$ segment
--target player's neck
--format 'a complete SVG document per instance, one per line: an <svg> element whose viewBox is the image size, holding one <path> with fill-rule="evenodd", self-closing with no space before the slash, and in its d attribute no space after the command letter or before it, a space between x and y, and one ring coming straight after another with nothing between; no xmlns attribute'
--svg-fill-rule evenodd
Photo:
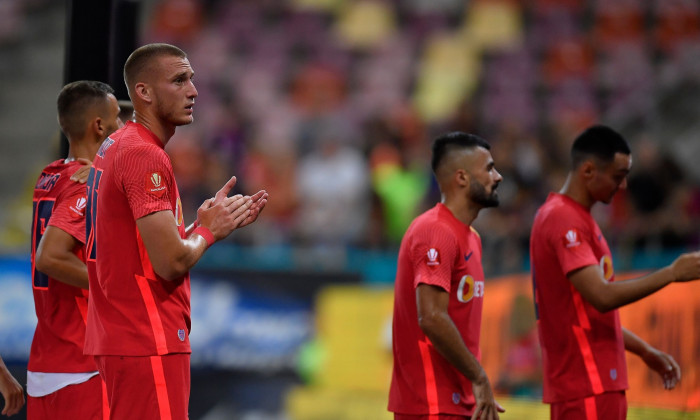
<svg viewBox="0 0 700 420"><path fill-rule="evenodd" d="M453 216L469 227L476 218L480 209L466 202L461 201L452 197L448 198L443 195L441 203L449 209Z"/></svg>
<svg viewBox="0 0 700 420"><path fill-rule="evenodd" d="M581 183L576 181L574 178L575 175L570 173L567 178L566 182L559 192L561 194L566 196L582 205L584 207L590 210L595 203L595 201L591 198L586 189Z"/></svg>
<svg viewBox="0 0 700 420"><path fill-rule="evenodd" d="M76 160L80 158L85 159L92 161L94 158L102 142L99 142L94 139L82 139L74 141L69 141L69 145L68 154L65 160L66 163L72 161Z"/></svg>
<svg viewBox="0 0 700 420"><path fill-rule="evenodd" d="M175 132L175 126L165 123L151 115L145 113L135 112L135 122L141 124L154 134L161 142L165 146Z"/></svg>

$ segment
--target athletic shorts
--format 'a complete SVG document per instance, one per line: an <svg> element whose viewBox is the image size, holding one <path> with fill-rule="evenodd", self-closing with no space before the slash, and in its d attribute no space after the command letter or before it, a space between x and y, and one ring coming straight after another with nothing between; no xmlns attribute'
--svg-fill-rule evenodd
<svg viewBox="0 0 700 420"><path fill-rule="evenodd" d="M465 416L450 414L444 414L422 415L418 415L404 414L394 413L394 420L468 420L472 416Z"/></svg>
<svg viewBox="0 0 700 420"><path fill-rule="evenodd" d="M110 420L187 420L190 389L190 354L171 354L160 356L94 356L100 375L105 380L110 412Z"/></svg>
<svg viewBox="0 0 700 420"><path fill-rule="evenodd" d="M60 420L80 419L85 420L106 420L110 417L105 385L99 375L95 375L85 382L69 385L45 396L39 397L27 396L27 420L36 420L53 419Z"/></svg>
<svg viewBox="0 0 700 420"><path fill-rule="evenodd" d="M615 391L580 399L551 404L551 420L625 420L627 415L627 403L626 396L624 391Z"/></svg>

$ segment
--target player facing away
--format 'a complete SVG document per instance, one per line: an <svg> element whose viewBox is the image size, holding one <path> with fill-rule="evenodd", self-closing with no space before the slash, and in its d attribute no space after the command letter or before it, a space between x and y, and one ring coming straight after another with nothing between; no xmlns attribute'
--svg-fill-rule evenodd
<svg viewBox="0 0 700 420"><path fill-rule="evenodd" d="M87 313L88 279L84 255L86 191L85 185L71 181L71 176L84 166L78 159L91 160L105 138L117 129L119 108L112 87L98 81L77 81L64 86L57 99L58 122L69 143L68 157L53 162L43 169L35 185L33 196L32 250L32 284L37 322L29 356L27 379L28 403L27 407L28 419L70 418L79 419L102 419L107 402L93 356L83 355Z"/></svg>
<svg viewBox="0 0 700 420"><path fill-rule="evenodd" d="M482 208L498 206L497 186L503 179L495 168L488 143L480 137L460 132L453 132L437 137L432 146L432 169L439 185L442 196L441 202L415 219L405 233L400 247L395 285L393 321L393 369L388 408L397 420L453 420L471 418L485 420L498 419L503 409L495 400L490 382L480 363L479 339L484 291L481 239L471 225Z"/></svg>
<svg viewBox="0 0 700 420"><path fill-rule="evenodd" d="M609 247L598 225L591 215L591 208L598 202L609 204L618 189L626 187L626 179L632 164L630 148L621 135L606 126L593 126L582 132L575 140L571 149L572 167L560 192L551 194L537 212L532 229L530 246L533 284L539 336L543 354L544 380L543 401L551 405L551 419L556 420L613 420L626 418L627 406L625 391L628 387L625 350L640 356L648 366L660 375L667 390L673 388L681 376L679 366L671 356L654 348L621 326L617 308L647 296L675 281L687 281L700 277L700 252L683 254L669 266L645 276L623 281L616 281Z"/></svg>
<svg viewBox="0 0 700 420"><path fill-rule="evenodd" d="M85 352L94 356L101 376L106 382L111 419L187 419L190 384L190 269L213 243L228 236L232 232L255 221L267 202L267 192L261 191L252 196L226 196L236 183L235 176L212 198L205 201L199 208L197 222L185 229L181 204L170 160L164 148L178 127L193 122L193 106L198 93L192 81L194 73L185 53L177 47L166 44L149 44L136 49L127 59L124 69L124 77L134 109L134 122L130 121L107 139L97 153L88 179L87 230L87 255L90 290Z"/></svg>

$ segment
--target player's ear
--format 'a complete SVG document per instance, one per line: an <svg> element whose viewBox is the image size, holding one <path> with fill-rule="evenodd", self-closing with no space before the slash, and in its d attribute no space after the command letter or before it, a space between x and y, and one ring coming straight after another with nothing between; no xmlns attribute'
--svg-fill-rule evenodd
<svg viewBox="0 0 700 420"><path fill-rule="evenodd" d="M469 186L470 182L470 174L465 170L460 168L455 171L454 176L455 182L460 186Z"/></svg>
<svg viewBox="0 0 700 420"><path fill-rule="evenodd" d="M101 138L105 137L104 134L105 130L105 126L104 122L101 117L96 117L94 120L95 129L95 133Z"/></svg>
<svg viewBox="0 0 700 420"><path fill-rule="evenodd" d="M97 137L101 136L103 131L104 131L104 125L102 119L99 117L94 117L94 118L90 120L88 125L87 130L90 134L94 134Z"/></svg>
<svg viewBox="0 0 700 420"><path fill-rule="evenodd" d="M134 91L137 97L141 100L148 103L152 102L151 93L151 89L147 84L143 82L138 82L134 87Z"/></svg>
<svg viewBox="0 0 700 420"><path fill-rule="evenodd" d="M596 168L595 163L590 160L586 160L581 164L579 168L579 172L582 174L585 179L589 179L592 178L595 172Z"/></svg>

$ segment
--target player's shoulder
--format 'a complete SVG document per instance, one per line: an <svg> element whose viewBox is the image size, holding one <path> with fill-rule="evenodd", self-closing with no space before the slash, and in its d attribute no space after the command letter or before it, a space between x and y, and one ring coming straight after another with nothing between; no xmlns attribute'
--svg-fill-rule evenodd
<svg viewBox="0 0 700 420"><path fill-rule="evenodd" d="M144 127L139 124L132 123L125 126L109 137L106 141L110 140L114 142L115 155L116 159L139 160L164 159L169 160L168 156L163 147L155 143L154 135Z"/></svg>
<svg viewBox="0 0 700 420"><path fill-rule="evenodd" d="M412 223L407 233L413 236L429 236L434 237L438 236L443 237L454 237L456 234L449 220L440 216L437 208L433 208L418 216Z"/></svg>
<svg viewBox="0 0 700 420"><path fill-rule="evenodd" d="M578 211L575 209L571 200L560 194L556 194L552 193L538 210L535 217L536 221L540 221L542 223L557 223L564 220L569 220L578 216Z"/></svg>

